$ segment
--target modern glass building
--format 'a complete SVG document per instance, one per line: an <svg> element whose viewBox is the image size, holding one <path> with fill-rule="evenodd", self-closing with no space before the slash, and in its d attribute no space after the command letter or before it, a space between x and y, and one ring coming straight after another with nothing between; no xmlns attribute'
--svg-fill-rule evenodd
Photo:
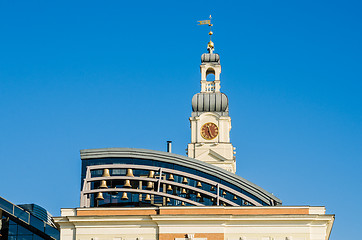
<svg viewBox="0 0 362 240"><path fill-rule="evenodd" d="M48 224L52 224L52 217L48 211L42 207L36 204L22 204L18 206L29 212L36 217L44 221L50 223Z"/></svg>
<svg viewBox="0 0 362 240"><path fill-rule="evenodd" d="M0 230L0 240L43 240L41 239L49 240L56 240L60 239L59 230L51 218L48 214L45 217L43 210L46 212L46 210L39 206L35 204L27 204L26 206L41 211L44 219L39 218L34 214L23 208L12 203L1 197L0 198L0 215L1 219Z"/></svg>
<svg viewBox="0 0 362 240"><path fill-rule="evenodd" d="M104 149L81 150L82 168L82 178L81 207L139 207L162 206L272 206L281 205L281 201L276 197L258 186L228 171L196 159L166 152L140 149L120 148L108 148Z"/></svg>

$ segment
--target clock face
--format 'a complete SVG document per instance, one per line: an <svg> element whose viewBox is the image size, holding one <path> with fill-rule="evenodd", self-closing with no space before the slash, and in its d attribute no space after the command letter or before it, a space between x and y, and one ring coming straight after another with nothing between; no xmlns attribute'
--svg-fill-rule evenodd
<svg viewBox="0 0 362 240"><path fill-rule="evenodd" d="M205 123L201 128L201 135L204 139L209 140L211 140L217 137L218 135L218 126L217 128L216 124L209 122L210 123Z"/></svg>

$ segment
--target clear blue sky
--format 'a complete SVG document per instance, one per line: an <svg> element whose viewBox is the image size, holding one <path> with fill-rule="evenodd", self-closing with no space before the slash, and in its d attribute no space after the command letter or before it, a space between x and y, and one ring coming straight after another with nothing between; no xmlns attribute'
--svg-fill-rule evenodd
<svg viewBox="0 0 362 240"><path fill-rule="evenodd" d="M192 95L199 92L199 71L200 57L206 50L208 26L197 26L196 21L206 19L212 13L214 20L214 35L215 51L220 54L222 67L221 88L229 97L232 126L231 136L233 145L237 147L237 173L279 197L285 205L325 205L328 213L337 214L331 240L359 239L361 226L362 170L362 24L362 1L163 1L0 1L0 147L1 175L0 196L16 203L37 203L49 210L53 215L60 215L60 208L79 207L80 179L79 149L113 147L128 147L165 150L167 140L173 140L173 152L184 155L190 136L189 121Z"/></svg>

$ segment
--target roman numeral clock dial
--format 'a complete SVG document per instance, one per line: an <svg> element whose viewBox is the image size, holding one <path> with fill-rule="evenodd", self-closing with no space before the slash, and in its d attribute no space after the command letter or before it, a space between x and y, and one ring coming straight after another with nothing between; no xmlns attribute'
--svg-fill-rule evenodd
<svg viewBox="0 0 362 240"><path fill-rule="evenodd" d="M201 135L204 139L209 140L211 140L217 137L218 135L218 126L217 128L216 124L209 122L210 123L205 123L201 128Z"/></svg>

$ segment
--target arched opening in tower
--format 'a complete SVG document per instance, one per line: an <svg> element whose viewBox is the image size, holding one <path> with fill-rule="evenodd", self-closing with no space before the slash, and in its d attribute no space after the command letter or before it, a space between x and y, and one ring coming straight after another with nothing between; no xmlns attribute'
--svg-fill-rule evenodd
<svg viewBox="0 0 362 240"><path fill-rule="evenodd" d="M207 68L206 75L206 80L209 81L214 81L215 79L215 70L213 68L209 68L208 70Z"/></svg>
<svg viewBox="0 0 362 240"><path fill-rule="evenodd" d="M214 81L215 81L215 75L214 74L211 74L207 75L207 76L206 80L211 82Z"/></svg>

